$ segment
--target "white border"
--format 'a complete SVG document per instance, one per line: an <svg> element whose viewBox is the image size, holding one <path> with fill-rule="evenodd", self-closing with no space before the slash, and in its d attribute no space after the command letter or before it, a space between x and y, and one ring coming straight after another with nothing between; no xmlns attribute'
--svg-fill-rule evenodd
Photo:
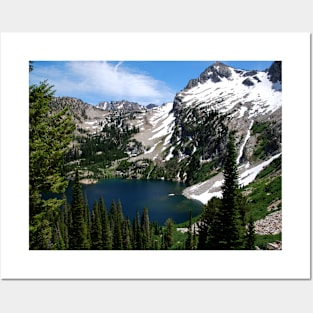
<svg viewBox="0 0 313 313"><path fill-rule="evenodd" d="M310 63L310 33L1 33L1 279L310 279ZM28 251L28 64L29 60L214 60L283 60L283 251Z"/></svg>

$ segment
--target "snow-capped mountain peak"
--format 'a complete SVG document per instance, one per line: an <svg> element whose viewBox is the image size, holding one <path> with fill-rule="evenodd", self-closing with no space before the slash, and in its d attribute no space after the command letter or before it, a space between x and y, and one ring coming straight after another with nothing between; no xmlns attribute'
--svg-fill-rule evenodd
<svg viewBox="0 0 313 313"><path fill-rule="evenodd" d="M177 94L174 101L174 109L181 106L186 107L191 106L201 108L206 108L209 110L217 110L224 113L238 111L237 118L241 117L244 112L251 118L257 115L273 112L281 107L281 83L277 63L274 63L268 72L239 70L230 67L220 62L216 62L205 70L197 79L190 80L186 88Z"/></svg>

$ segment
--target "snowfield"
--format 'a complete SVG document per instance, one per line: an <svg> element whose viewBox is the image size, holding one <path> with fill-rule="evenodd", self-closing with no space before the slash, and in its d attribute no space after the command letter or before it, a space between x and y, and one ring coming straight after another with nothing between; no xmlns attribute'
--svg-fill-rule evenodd
<svg viewBox="0 0 313 313"><path fill-rule="evenodd" d="M204 83L199 83L194 87L186 91L183 91L179 93L184 106L199 106L199 108L206 107L217 110L224 113L231 111L236 105L240 106L239 110L234 113L235 118L242 118L247 110L249 119L261 114L262 115L276 111L282 104L281 89L281 85L279 82L274 84L268 79L266 72L259 72L253 77L248 77L255 84L252 86L248 86L242 83L248 78L243 75L236 73L234 69L230 68L232 75L229 79L223 77L221 81L216 83L209 80Z"/></svg>
<svg viewBox="0 0 313 313"><path fill-rule="evenodd" d="M205 204L212 198L215 197L222 198L222 194L221 187L224 181L223 179L223 175L224 174L220 173L212 178L204 182L199 183L194 185L187 188L183 191L183 195L184 195L188 198L197 200ZM264 168L281 155L280 153L267 160L253 167L249 168L250 167L249 163L241 167L239 173L239 186L245 186L249 184L254 181L256 177Z"/></svg>

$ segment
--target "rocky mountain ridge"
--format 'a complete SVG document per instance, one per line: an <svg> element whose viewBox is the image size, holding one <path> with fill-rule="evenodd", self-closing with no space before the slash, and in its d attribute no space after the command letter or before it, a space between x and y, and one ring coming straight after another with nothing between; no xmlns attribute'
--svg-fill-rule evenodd
<svg viewBox="0 0 313 313"><path fill-rule="evenodd" d="M113 101L107 102L109 101L103 101L99 103L96 107L101 109L110 111L123 110L132 111L141 110L145 110L146 108L142 105L141 105L136 102L131 102L126 100L122 100L120 101Z"/></svg>
<svg viewBox="0 0 313 313"><path fill-rule="evenodd" d="M133 130L133 143L128 146L137 148L125 151L129 158L129 162L136 162L140 160L147 159L155 163L155 168L161 168L156 177L164 177L174 180L183 181L190 185L204 181L219 173L223 165L229 132L234 130L238 154L238 165L252 168L281 153L281 62L274 62L270 68L263 72L254 70L250 71L232 68L220 62L216 62L201 73L198 78L190 80L185 88L176 94L173 103L169 103L159 106L151 105L145 108L137 103L124 100L119 101L103 102L97 106L89 105L80 100L67 97L54 98L51 107L63 107L68 106L78 127L92 136L98 136L106 129L114 127L122 133Z"/></svg>
<svg viewBox="0 0 313 313"><path fill-rule="evenodd" d="M198 78L194 79L190 79L186 87L182 90L188 90L196 86L200 83L201 84L205 83L209 80L215 83L221 82L225 78L229 80L232 80L234 76L233 73L235 73L247 78L242 81L243 84L250 86L254 85L260 81L257 76L260 72L256 70L246 70L236 69L226 65L218 61L213 64L207 68L200 74ZM281 61L274 61L270 68L263 71L268 74L268 79L273 83L282 82L281 67ZM255 81L249 79L251 76Z"/></svg>
<svg viewBox="0 0 313 313"><path fill-rule="evenodd" d="M69 112L73 118L74 123L79 126L83 124L86 120L95 119L99 119L105 114L102 110L94 106L83 101L83 100L71 97L53 97L49 105L50 107L50 111L59 111L65 108L68 108Z"/></svg>

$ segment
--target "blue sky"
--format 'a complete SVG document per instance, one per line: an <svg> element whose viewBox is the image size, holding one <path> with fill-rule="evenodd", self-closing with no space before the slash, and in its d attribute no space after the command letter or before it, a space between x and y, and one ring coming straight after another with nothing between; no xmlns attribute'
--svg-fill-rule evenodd
<svg viewBox="0 0 313 313"><path fill-rule="evenodd" d="M190 79L196 78L209 66L216 61L107 61L34 61L34 70L30 74L30 84L36 84L42 81L47 80L55 89L55 96L68 96L78 98L88 103L95 105L102 101L123 100L133 101L145 105L152 103L159 105L165 102L172 102L176 93L185 87ZM220 61L237 69L256 70L263 70L269 67L273 61Z"/></svg>

